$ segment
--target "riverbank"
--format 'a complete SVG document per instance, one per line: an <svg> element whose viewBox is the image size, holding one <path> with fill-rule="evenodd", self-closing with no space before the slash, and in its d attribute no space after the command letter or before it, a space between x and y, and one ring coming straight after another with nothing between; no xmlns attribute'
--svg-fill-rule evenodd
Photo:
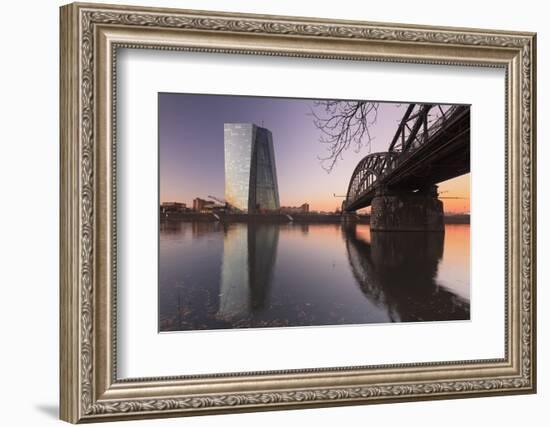
<svg viewBox="0 0 550 427"><path fill-rule="evenodd" d="M161 221L209 222L242 223L286 223L290 222L299 223L340 223L344 217L340 214L324 214L310 213L288 214L272 213L250 214L226 213L207 213L188 212L184 213L172 213L161 215ZM470 224L470 215L446 215L444 218L445 224ZM360 224L370 224L370 215L351 215L346 217Z"/></svg>
<svg viewBox="0 0 550 427"><path fill-rule="evenodd" d="M458 214L456 215L444 215L444 223L447 224L470 224L470 215L468 214Z"/></svg>
<svg viewBox="0 0 550 427"><path fill-rule="evenodd" d="M193 212L189 213L172 213L161 216L162 221L208 222L219 221L229 223L286 223L290 222L301 223L340 223L343 217L339 214L318 214L314 213L286 214L272 213L250 214L226 213L198 213ZM358 215L354 217L360 223L368 224L370 219L369 215Z"/></svg>

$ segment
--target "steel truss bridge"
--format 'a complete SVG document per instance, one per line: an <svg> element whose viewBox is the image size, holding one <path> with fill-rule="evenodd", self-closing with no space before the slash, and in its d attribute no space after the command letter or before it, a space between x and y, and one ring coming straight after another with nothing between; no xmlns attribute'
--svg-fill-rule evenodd
<svg viewBox="0 0 550 427"><path fill-rule="evenodd" d="M417 191L470 172L470 106L457 105L444 109L439 105L429 104L410 104L407 109L386 152L373 153L366 156L358 163L351 177L345 199L342 206L342 211L351 212L369 206L380 187L405 191ZM437 118L433 119L434 114Z"/></svg>

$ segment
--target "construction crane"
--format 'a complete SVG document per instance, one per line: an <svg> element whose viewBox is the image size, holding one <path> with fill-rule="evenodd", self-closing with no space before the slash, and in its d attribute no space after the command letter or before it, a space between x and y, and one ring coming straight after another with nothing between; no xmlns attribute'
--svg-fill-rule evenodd
<svg viewBox="0 0 550 427"><path fill-rule="evenodd" d="M225 206L226 204L227 203L223 200L211 195L208 195L207 197Z"/></svg>
<svg viewBox="0 0 550 427"><path fill-rule="evenodd" d="M208 195L207 197L219 203L224 207L226 211L231 211L240 212L240 209L237 208L222 199L219 198L211 195Z"/></svg>

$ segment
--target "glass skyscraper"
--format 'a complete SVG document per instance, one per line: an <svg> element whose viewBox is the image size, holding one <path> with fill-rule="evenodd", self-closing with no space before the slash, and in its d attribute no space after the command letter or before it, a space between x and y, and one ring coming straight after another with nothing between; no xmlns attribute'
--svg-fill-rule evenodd
<svg viewBox="0 0 550 427"><path fill-rule="evenodd" d="M253 213L262 210L274 210L280 207L272 134L269 130L250 123L225 123L224 129L225 181L225 200L232 206L240 210Z"/></svg>

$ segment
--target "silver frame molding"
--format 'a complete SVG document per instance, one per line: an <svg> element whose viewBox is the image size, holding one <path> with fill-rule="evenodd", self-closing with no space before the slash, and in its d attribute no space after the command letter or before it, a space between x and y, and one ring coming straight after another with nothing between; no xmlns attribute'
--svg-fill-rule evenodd
<svg viewBox="0 0 550 427"><path fill-rule="evenodd" d="M535 105L536 35L532 33L391 24L149 8L77 3L61 7L60 66L61 209L60 228L60 418L73 423L83 422L297 408L528 393L536 391L535 280L536 264ZM506 188L505 235L505 355L504 359L260 372L163 378L116 379L116 56L117 48L184 50L233 54L272 55L363 61L382 61L504 68L507 87L502 89L506 104L505 183Z"/></svg>

